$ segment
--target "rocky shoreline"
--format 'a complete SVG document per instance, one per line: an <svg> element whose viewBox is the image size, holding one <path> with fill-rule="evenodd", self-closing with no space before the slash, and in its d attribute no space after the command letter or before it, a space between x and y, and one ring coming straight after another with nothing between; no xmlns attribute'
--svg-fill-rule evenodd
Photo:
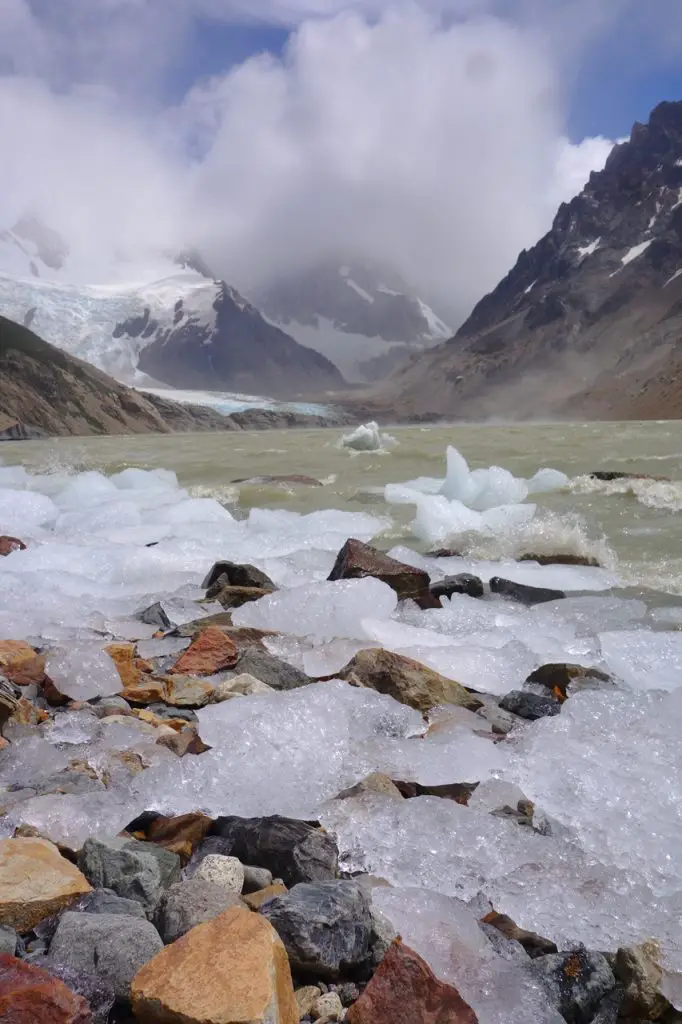
<svg viewBox="0 0 682 1024"><path fill-rule="evenodd" d="M21 771L2 793L0 856L0 1019L11 1024L48 1021L58 1024L247 1024L475 1024L488 1021L484 996L476 1009L414 949L386 912L391 890L386 878L345 868L348 858L329 823L272 815L254 818L208 815L202 807L173 816L148 808L115 833L105 834L94 821L72 837L13 822L25 802L64 796L96 798L114 786L132 786L153 761L151 751L163 748L169 758L200 765L212 748L222 709L283 695L292 697L312 687L330 701L363 697L376 701L385 736L397 735L386 716L413 715L404 747L424 748L464 721L476 741L496 748L512 742L517 729L560 714L578 691L614 686L609 673L582 665L544 664L529 675L523 688L500 696L461 685L414 659L374 646L358 651L334 677L310 677L265 646L277 632L233 624L233 611L278 593L272 578L252 565L221 561L205 576L203 617L176 626L161 601L136 613L140 639L132 626L124 636L102 636L103 666L50 658L50 651L10 637L0 641L0 756L7 767L20 743L49 734L62 754L52 771L27 780ZM519 927L482 894L466 901L450 899L463 958L480 946L497 972L513 967L529 988L528 1016L508 1019L583 1024L682 1020L663 993L659 949L655 941L614 949L560 948L549 939ZM494 595L529 608L565 598L562 591L461 574L433 582L427 572L391 558L360 540L349 539L339 552L329 580L376 579L389 586L399 599L428 609L457 594L484 602ZM469 773L446 784L425 785L385 772L372 772L328 802L330 822L343 806L400 808L420 798L465 808L480 785ZM492 822L543 838L562 828L522 794L509 803L510 787L501 782L486 805ZM68 757L70 747L98 736L98 755L90 758ZM17 537L1 537L0 556L15 557L25 546ZM148 749L108 741L119 730L144 738ZM92 696L92 678L117 680ZM558 553L555 564L581 564L576 557Z"/></svg>

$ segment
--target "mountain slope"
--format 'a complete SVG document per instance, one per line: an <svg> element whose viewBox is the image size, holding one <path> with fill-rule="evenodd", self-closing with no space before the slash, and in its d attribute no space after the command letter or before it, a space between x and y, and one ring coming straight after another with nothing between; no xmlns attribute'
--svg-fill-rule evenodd
<svg viewBox="0 0 682 1024"><path fill-rule="evenodd" d="M0 316L0 435L6 433L8 438L36 435L129 434L158 432L235 429L230 420L206 408L192 407L144 395L117 382L99 370L46 343L30 330Z"/></svg>
<svg viewBox="0 0 682 1024"><path fill-rule="evenodd" d="M413 359L392 377L385 388L367 398L367 406L377 411L398 410L401 416L492 417L529 418L553 414L588 418L680 415L682 405L682 307L682 103L662 103L652 113L648 125L636 124L629 141L614 148L603 171L593 174L581 195L560 207L550 232L530 251L523 251L513 269L495 290L481 300L455 337L444 345Z"/></svg>
<svg viewBox="0 0 682 1024"><path fill-rule="evenodd" d="M386 268L374 267L365 262L326 261L309 270L280 277L256 293L256 300L267 316L303 344L322 353L334 362L349 380L363 381L381 379L408 357L411 352L422 351L450 336L451 331L426 303L414 293L400 277Z"/></svg>

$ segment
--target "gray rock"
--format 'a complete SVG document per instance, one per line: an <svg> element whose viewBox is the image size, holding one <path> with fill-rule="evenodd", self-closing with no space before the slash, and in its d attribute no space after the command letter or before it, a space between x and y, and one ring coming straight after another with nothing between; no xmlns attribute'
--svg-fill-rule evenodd
<svg viewBox="0 0 682 1024"><path fill-rule="evenodd" d="M341 972L360 965L368 959L372 925L369 899L361 887L354 881L336 880L296 885L289 893L270 900L261 907L260 913L270 921L283 941L293 968L323 978L338 978Z"/></svg>
<svg viewBox="0 0 682 1024"><path fill-rule="evenodd" d="M267 868L275 878L281 878L288 888L302 882L316 882L335 878L338 870L338 849L334 840L329 834L305 822L277 816L258 818L220 817L214 824L212 838L202 841L195 857L198 861L209 852L235 856L243 863L256 865ZM215 843L220 838L222 843Z"/></svg>
<svg viewBox="0 0 682 1024"><path fill-rule="evenodd" d="M272 884L273 878L272 872L265 868L257 867L249 865L244 865L244 880L243 893L247 894L257 892L267 887Z"/></svg>
<svg viewBox="0 0 682 1024"><path fill-rule="evenodd" d="M605 997L616 988L616 980L607 960L601 953L579 949L574 951L554 954L537 958L527 968L545 989L549 999L569 1024L588 1024Z"/></svg>
<svg viewBox="0 0 682 1024"><path fill-rule="evenodd" d="M78 859L78 866L93 887L111 889L119 896L139 902L147 912L152 911L158 902L163 891L180 877L180 858L175 854L153 844L116 837L111 839L91 838L85 842Z"/></svg>
<svg viewBox="0 0 682 1024"><path fill-rule="evenodd" d="M430 591L433 596L439 598L445 597L449 598L456 594L463 594L475 598L481 598L484 594L484 586L480 578L468 573L463 573L447 577L430 585Z"/></svg>
<svg viewBox="0 0 682 1024"><path fill-rule="evenodd" d="M199 722L195 711L191 709L171 706L161 703L155 703L147 706L147 710L151 712L158 717L164 719L181 719L192 724Z"/></svg>
<svg viewBox="0 0 682 1024"><path fill-rule="evenodd" d="M211 920L230 907L243 906L240 896L220 885L200 879L192 878L172 885L164 892L154 914L154 921L165 943L169 944L175 941L196 925Z"/></svg>
<svg viewBox="0 0 682 1024"><path fill-rule="evenodd" d="M114 1005L116 996L113 987L109 982L93 973L80 970L76 971L72 968L52 961L49 957L45 957L38 965L65 983L72 991L86 999L91 1010L93 1024L109 1024L109 1015Z"/></svg>
<svg viewBox="0 0 682 1024"><path fill-rule="evenodd" d="M131 712L131 705L123 698L117 695L112 695L108 696L95 698L88 702L91 706L95 715L99 718L106 717L110 709L114 709L123 713Z"/></svg>
<svg viewBox="0 0 682 1024"><path fill-rule="evenodd" d="M210 854L203 858L192 877L214 884L239 895L243 892L244 881L244 869L240 861L234 857L216 854Z"/></svg>
<svg viewBox="0 0 682 1024"><path fill-rule="evenodd" d="M495 577L490 580L490 589L492 593L501 595L506 598L528 606L564 599L566 595L563 591L543 588L538 588L513 582L500 577Z"/></svg>
<svg viewBox="0 0 682 1024"><path fill-rule="evenodd" d="M146 919L146 915L142 905L137 901L120 897L112 889L96 889L77 900L76 904L70 907L70 911L92 914L113 914L124 915Z"/></svg>
<svg viewBox="0 0 682 1024"><path fill-rule="evenodd" d="M202 589L207 590L211 588L224 576L226 577L226 585L235 587L260 588L272 591L277 589L271 579L263 572L252 565L234 563L230 561L223 560L215 563L203 581Z"/></svg>
<svg viewBox="0 0 682 1024"><path fill-rule="evenodd" d="M136 614L136 618L143 623L154 626L158 626L160 630L168 631L175 627L169 618L160 602L157 602Z"/></svg>
<svg viewBox="0 0 682 1024"><path fill-rule="evenodd" d="M4 925L0 925L0 953L8 953L14 957L17 949L17 934L13 927Z"/></svg>
<svg viewBox="0 0 682 1024"><path fill-rule="evenodd" d="M57 794L71 794L75 795L99 791L103 792L106 788L100 780L80 771L74 770L66 770L52 775L35 785L35 791L38 796Z"/></svg>
<svg viewBox="0 0 682 1024"><path fill-rule="evenodd" d="M164 947L157 930L149 921L118 914L102 914L98 915L67 912L61 916L57 930L50 946L49 960L61 968L65 968L74 972L95 975L111 985L117 999L124 1002L129 1000L131 983L137 972Z"/></svg>
<svg viewBox="0 0 682 1024"><path fill-rule="evenodd" d="M524 722L519 716L501 708L497 699L485 694L478 694L479 697L483 704L475 713L488 722L493 732L499 735L507 735L516 726Z"/></svg>
<svg viewBox="0 0 682 1024"><path fill-rule="evenodd" d="M608 995L600 1002L595 1016L592 1017L590 1024L616 1024L623 1019L622 1009L623 1009L624 998L623 993L619 988ZM633 1018L627 1018L628 1024L646 1024L646 1018L637 1019Z"/></svg>
<svg viewBox="0 0 682 1024"><path fill-rule="evenodd" d="M232 675L249 674L276 690L286 691L302 687L311 684L312 680L302 672L286 662L274 656L264 649L253 646L246 649L241 656Z"/></svg>
<svg viewBox="0 0 682 1024"><path fill-rule="evenodd" d="M371 921L370 944L370 954L372 966L376 969L383 960L386 953L398 934L395 927L389 919L372 904L370 910Z"/></svg>
<svg viewBox="0 0 682 1024"><path fill-rule="evenodd" d="M503 711L507 711L529 721L535 721L545 717L557 715L561 712L561 703L554 698L525 691L512 691L500 701L500 707Z"/></svg>

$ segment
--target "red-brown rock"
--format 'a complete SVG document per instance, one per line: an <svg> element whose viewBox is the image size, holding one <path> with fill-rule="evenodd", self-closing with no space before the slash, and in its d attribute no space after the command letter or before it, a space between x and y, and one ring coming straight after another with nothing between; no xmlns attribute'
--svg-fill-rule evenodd
<svg viewBox="0 0 682 1024"><path fill-rule="evenodd" d="M170 674L175 674L201 676L210 676L225 669L229 669L235 665L238 659L238 651L233 641L218 627L208 627L201 632L170 670Z"/></svg>
<svg viewBox="0 0 682 1024"><path fill-rule="evenodd" d="M378 969L357 1002L350 1008L347 1016L348 1024L479 1024L475 1013L452 986L438 979L424 960L415 952L398 939L392 944Z"/></svg>
<svg viewBox="0 0 682 1024"><path fill-rule="evenodd" d="M351 537L339 552L334 566L328 578L330 581L374 577L384 582L396 592L400 600L413 599L423 608L440 608L442 603L429 592L430 577L425 571L398 561L367 544Z"/></svg>
<svg viewBox="0 0 682 1024"><path fill-rule="evenodd" d="M19 539L14 537L2 535L4 536L0 536L0 557L9 555L11 553L16 550L26 550L26 545Z"/></svg>
<svg viewBox="0 0 682 1024"><path fill-rule="evenodd" d="M45 661L44 657L36 653L32 647L24 641L10 640L0 640L0 673L17 686L27 686L33 684L41 684L45 675Z"/></svg>
<svg viewBox="0 0 682 1024"><path fill-rule="evenodd" d="M92 1024L93 1018L87 1001L74 993L59 980L47 972L5 953L0 955L0 1020L5 1024Z"/></svg>

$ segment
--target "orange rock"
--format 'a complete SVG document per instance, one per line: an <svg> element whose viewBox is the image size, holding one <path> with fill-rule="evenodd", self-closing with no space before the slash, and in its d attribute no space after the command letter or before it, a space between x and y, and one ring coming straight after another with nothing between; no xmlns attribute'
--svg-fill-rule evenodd
<svg viewBox="0 0 682 1024"><path fill-rule="evenodd" d="M25 698L21 697L17 702L17 706L13 713L9 719L8 724L29 725L38 725L49 719L49 715L45 710L38 708Z"/></svg>
<svg viewBox="0 0 682 1024"><path fill-rule="evenodd" d="M91 891L91 887L80 871L60 854L56 846L44 839L22 838L13 838L0 841L0 924L8 924L21 932L29 930L42 919L57 913L68 905L79 896Z"/></svg>
<svg viewBox="0 0 682 1024"><path fill-rule="evenodd" d="M170 670L170 674L209 676L234 666L238 659L238 652L234 643L217 627L208 627L201 632Z"/></svg>
<svg viewBox="0 0 682 1024"><path fill-rule="evenodd" d="M122 694L125 699L131 699L143 703L147 702L146 696L148 692L153 691L154 695L149 698L149 702L163 699L163 696L158 696L159 688L163 690L163 684L146 678L153 672L153 666L148 662L135 656L135 645L131 643L116 643L108 645L105 649L116 665L123 687ZM136 696L128 696L129 693Z"/></svg>
<svg viewBox="0 0 682 1024"><path fill-rule="evenodd" d="M37 654L31 646L23 641L3 640L0 643L0 675L4 675L15 685L24 686L42 683L45 675L45 658Z"/></svg>
<svg viewBox="0 0 682 1024"><path fill-rule="evenodd" d="M0 556L6 556L16 550L26 550L26 545L19 539L14 537L2 535L4 536L0 536Z"/></svg>
<svg viewBox="0 0 682 1024"><path fill-rule="evenodd" d="M242 1021L251 1024L299 1024L299 1015L286 951L277 933L265 918L240 907L232 907L211 920L195 927L174 943L167 946L140 970L132 982L133 1013L139 1024L237 1024Z"/></svg>
<svg viewBox="0 0 682 1024"><path fill-rule="evenodd" d="M287 893L287 887L282 883L276 882L262 889L250 894L243 896L244 902L248 905L250 909L255 911L259 909L267 900Z"/></svg>
<svg viewBox="0 0 682 1024"><path fill-rule="evenodd" d="M146 840L169 849L175 843L190 843L190 850L202 840L203 840L213 823L211 818L199 812L194 812L174 817L161 816L153 821L147 830Z"/></svg>
<svg viewBox="0 0 682 1024"><path fill-rule="evenodd" d="M61 981L46 971L18 959L4 952L0 957L0 1020L5 1024L92 1024L93 1019L89 1005L84 998L75 994Z"/></svg>
<svg viewBox="0 0 682 1024"><path fill-rule="evenodd" d="M357 1002L350 1007L347 1017L348 1024L478 1024L477 1015L452 986L438 979L425 961L415 952L397 939L389 949L381 964Z"/></svg>

